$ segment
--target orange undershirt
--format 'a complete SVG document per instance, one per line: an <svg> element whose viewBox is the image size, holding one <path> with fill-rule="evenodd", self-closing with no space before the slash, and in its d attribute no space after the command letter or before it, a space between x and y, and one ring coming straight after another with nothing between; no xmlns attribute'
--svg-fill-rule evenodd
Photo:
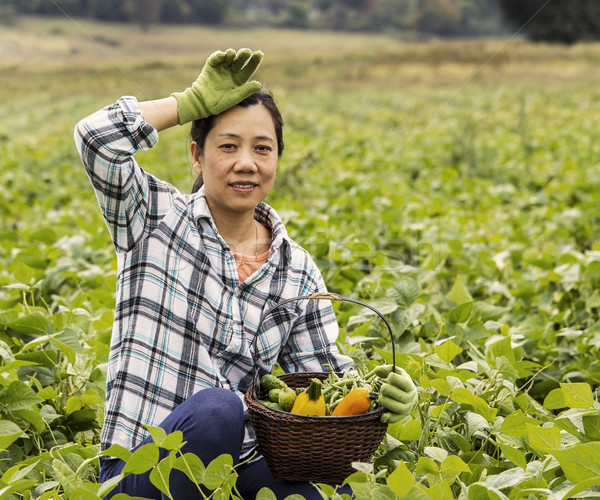
<svg viewBox="0 0 600 500"><path fill-rule="evenodd" d="M235 258L237 267L239 282L241 283L244 281L256 271L266 262L269 254L269 250L259 255L255 256L250 256L237 254L233 253Z"/></svg>

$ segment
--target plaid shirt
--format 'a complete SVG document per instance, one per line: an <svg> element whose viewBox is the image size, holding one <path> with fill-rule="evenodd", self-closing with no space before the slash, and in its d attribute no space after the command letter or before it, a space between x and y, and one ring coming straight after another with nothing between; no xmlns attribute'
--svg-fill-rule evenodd
<svg viewBox="0 0 600 500"><path fill-rule="evenodd" d="M265 320L254 345L259 319L267 309L285 299L326 290L321 274L308 253L288 237L283 223L274 210L263 202L256 208L255 218L272 230L272 244L267 262L246 281L239 283L234 256L214 224L203 191L189 195L143 171L133 157L135 151L152 148L158 140L158 132L144 120L133 97L124 98L80 121L75 128L75 142L92 184L117 252L118 272L115 315L108 366L105 417L101 441L104 450L115 442L131 450L148 435L143 424L157 425L178 405L204 387L223 387L233 390L241 397L251 383L254 351L261 365L269 370L277 361L285 371L322 371L327 363L340 370L352 366L351 359L341 355L335 345L338 327L330 301L296 301L279 308ZM243 451L248 452L254 445L253 431L247 420Z"/></svg>

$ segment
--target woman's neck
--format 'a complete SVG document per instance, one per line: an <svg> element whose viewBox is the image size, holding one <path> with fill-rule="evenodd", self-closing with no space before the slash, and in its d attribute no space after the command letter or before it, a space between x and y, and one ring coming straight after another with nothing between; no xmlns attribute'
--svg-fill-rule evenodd
<svg viewBox="0 0 600 500"><path fill-rule="evenodd" d="M257 224L252 213L246 216L234 218L229 218L221 217L217 214L213 214L213 218L219 232L234 254L253 255L256 253L257 239Z"/></svg>
<svg viewBox="0 0 600 500"><path fill-rule="evenodd" d="M271 244L271 234L268 228L267 228L254 219L254 212L243 215L241 214L235 217L226 217L222 214L212 213L215 224L221 236L225 241L233 253L240 255L253 256L257 256L263 253L269 249Z"/></svg>

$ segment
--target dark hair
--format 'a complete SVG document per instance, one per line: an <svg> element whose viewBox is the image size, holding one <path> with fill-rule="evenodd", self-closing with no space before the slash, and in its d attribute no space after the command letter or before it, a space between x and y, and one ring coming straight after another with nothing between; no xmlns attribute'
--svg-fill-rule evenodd
<svg viewBox="0 0 600 500"><path fill-rule="evenodd" d="M278 151L278 157L281 157L284 149L283 132L283 118L273 97L269 91L263 89L258 92L251 95L235 106L248 107L255 105L263 105L269 112L273 120L276 136ZM215 125L216 120L219 115L211 115L211 116L193 121L191 126L190 137L191 141L196 142L198 148L202 151L204 148L206 138ZM196 179L192 188L192 193L196 192L202 187L203 183L202 177L200 174Z"/></svg>

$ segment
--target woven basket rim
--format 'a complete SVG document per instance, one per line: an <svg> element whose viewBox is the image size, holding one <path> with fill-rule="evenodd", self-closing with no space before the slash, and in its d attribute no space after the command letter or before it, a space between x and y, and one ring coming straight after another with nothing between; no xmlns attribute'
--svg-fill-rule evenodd
<svg viewBox="0 0 600 500"><path fill-rule="evenodd" d="M385 410L383 407L379 407L374 410L364 413L356 415L351 415L335 416L331 415L319 416L295 414L284 410L275 409L268 406L253 397L251 393L252 389L249 389L245 395L246 401L248 401L254 405L260 406L265 413L270 414L273 418L286 419L291 418L305 420L308 422L313 421L329 421L354 420L369 418L383 414Z"/></svg>
<svg viewBox="0 0 600 500"><path fill-rule="evenodd" d="M369 420L375 418L379 418L384 413L385 409L380 407L368 412L356 415L352 415L334 416L330 415L322 416L313 416L294 414L284 410L280 410L272 408L262 403L258 399L254 397L254 383L247 390L245 394L245 400L250 403L249 410L251 405L255 405L260 406L261 411L267 414L269 418L282 420L297 419L306 422L332 422L350 420ZM286 373L276 376L284 380L299 378L311 378L309 377L326 378L330 372L296 372L294 373Z"/></svg>

